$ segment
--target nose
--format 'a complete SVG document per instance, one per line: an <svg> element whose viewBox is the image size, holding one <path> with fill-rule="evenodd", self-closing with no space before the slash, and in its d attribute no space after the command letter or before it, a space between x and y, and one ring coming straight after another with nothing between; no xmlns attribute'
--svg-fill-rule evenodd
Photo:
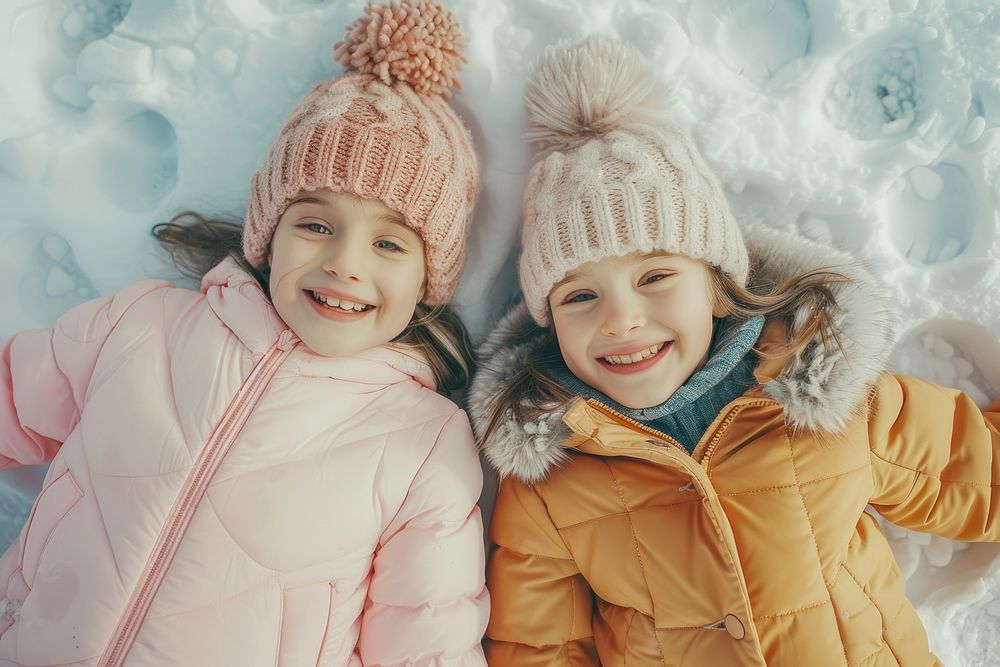
<svg viewBox="0 0 1000 667"><path fill-rule="evenodd" d="M606 299L602 315L601 334L610 337L624 337L643 326L646 322L646 318L639 306L630 299L626 298Z"/></svg>
<svg viewBox="0 0 1000 667"><path fill-rule="evenodd" d="M322 263L324 271L345 281L354 282L360 282L364 272L364 254L361 248L356 248L346 234L335 242L329 243Z"/></svg>

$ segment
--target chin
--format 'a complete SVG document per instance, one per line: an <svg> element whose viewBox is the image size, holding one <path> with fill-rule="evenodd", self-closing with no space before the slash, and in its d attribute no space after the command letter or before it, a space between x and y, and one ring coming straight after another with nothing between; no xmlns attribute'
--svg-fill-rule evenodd
<svg viewBox="0 0 1000 667"><path fill-rule="evenodd" d="M622 405L629 408L638 410L655 406L660 404L667 400L670 396L658 401L654 399L650 400L639 400L623 401L618 399L614 399Z"/></svg>
<svg viewBox="0 0 1000 667"><path fill-rule="evenodd" d="M617 396L613 393L605 391L604 393L620 404L631 409L642 409L660 405L666 401L676 392L676 388L667 393L654 395L639 395L633 394Z"/></svg>
<svg viewBox="0 0 1000 667"><path fill-rule="evenodd" d="M319 345L313 346L307 339L302 342L315 354L326 357L343 357L350 356L364 349L363 347L354 345L324 346Z"/></svg>

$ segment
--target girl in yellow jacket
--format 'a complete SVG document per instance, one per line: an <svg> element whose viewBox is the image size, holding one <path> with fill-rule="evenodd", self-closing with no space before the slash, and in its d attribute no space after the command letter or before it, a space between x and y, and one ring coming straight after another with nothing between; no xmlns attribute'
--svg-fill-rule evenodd
<svg viewBox="0 0 1000 667"><path fill-rule="evenodd" d="M834 250L764 229L739 230L720 186L689 137L664 120L661 89L636 51L624 44L593 38L548 51L529 85L530 138L543 147L531 170L525 196L520 279L524 298L481 349L481 366L470 395L473 420L487 457L502 477L490 529L495 548L486 574L493 601L487 656L491 665L834 666L935 666L922 625L905 593L903 579L870 508L900 526L963 540L1000 541L1000 401L983 412L963 393L884 371L892 340L888 308L867 273Z"/></svg>

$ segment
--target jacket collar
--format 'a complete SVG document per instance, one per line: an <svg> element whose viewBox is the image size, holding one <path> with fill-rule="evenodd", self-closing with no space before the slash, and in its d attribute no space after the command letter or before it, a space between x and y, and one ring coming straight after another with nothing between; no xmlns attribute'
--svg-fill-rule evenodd
<svg viewBox="0 0 1000 667"><path fill-rule="evenodd" d="M865 266L839 250L761 225L749 225L743 230L751 265L751 283L772 286L811 270L828 269L844 274L851 282L831 286L841 310L833 318L840 347L827 354L818 335L797 357L781 353L788 330L782 322L770 321L766 324L757 348L773 356L764 356L755 373L763 394L783 405L786 423L793 429L838 433L862 408L867 391L884 369L893 344L892 319L888 299ZM565 445L573 436L563 421L567 406L558 406L532 423L518 423L508 415L489 440L483 443L484 455L502 476L512 475L529 484L537 483L566 458ZM488 422L488 408L520 367L540 336L523 303L517 304L500 322L478 350L480 367L469 390L469 411L476 433L481 437ZM802 325L809 312L797 313L790 331Z"/></svg>
<svg viewBox="0 0 1000 667"><path fill-rule="evenodd" d="M290 331L256 281L231 258L227 258L203 276L201 283L201 289L214 313L246 347L256 354L263 354L277 343L283 332ZM368 349L347 357L327 357L313 353L304 345L299 345L294 357L298 362L298 370L302 375L331 377L363 384L386 385L412 379L431 389L435 388L435 381L429 365L417 355L391 345L384 345Z"/></svg>

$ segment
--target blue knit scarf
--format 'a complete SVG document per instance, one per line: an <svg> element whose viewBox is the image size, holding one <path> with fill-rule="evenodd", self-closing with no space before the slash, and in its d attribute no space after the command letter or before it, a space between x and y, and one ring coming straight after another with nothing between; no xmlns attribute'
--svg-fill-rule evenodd
<svg viewBox="0 0 1000 667"><path fill-rule="evenodd" d="M758 339L764 324L764 316L756 316L746 320L722 319L717 322L708 361L664 402L658 405L639 409L628 408L581 381L564 366L552 372L553 379L572 394L596 399L619 413L669 435L691 452L712 422L724 407L757 384L753 373L758 359L751 349Z"/></svg>

